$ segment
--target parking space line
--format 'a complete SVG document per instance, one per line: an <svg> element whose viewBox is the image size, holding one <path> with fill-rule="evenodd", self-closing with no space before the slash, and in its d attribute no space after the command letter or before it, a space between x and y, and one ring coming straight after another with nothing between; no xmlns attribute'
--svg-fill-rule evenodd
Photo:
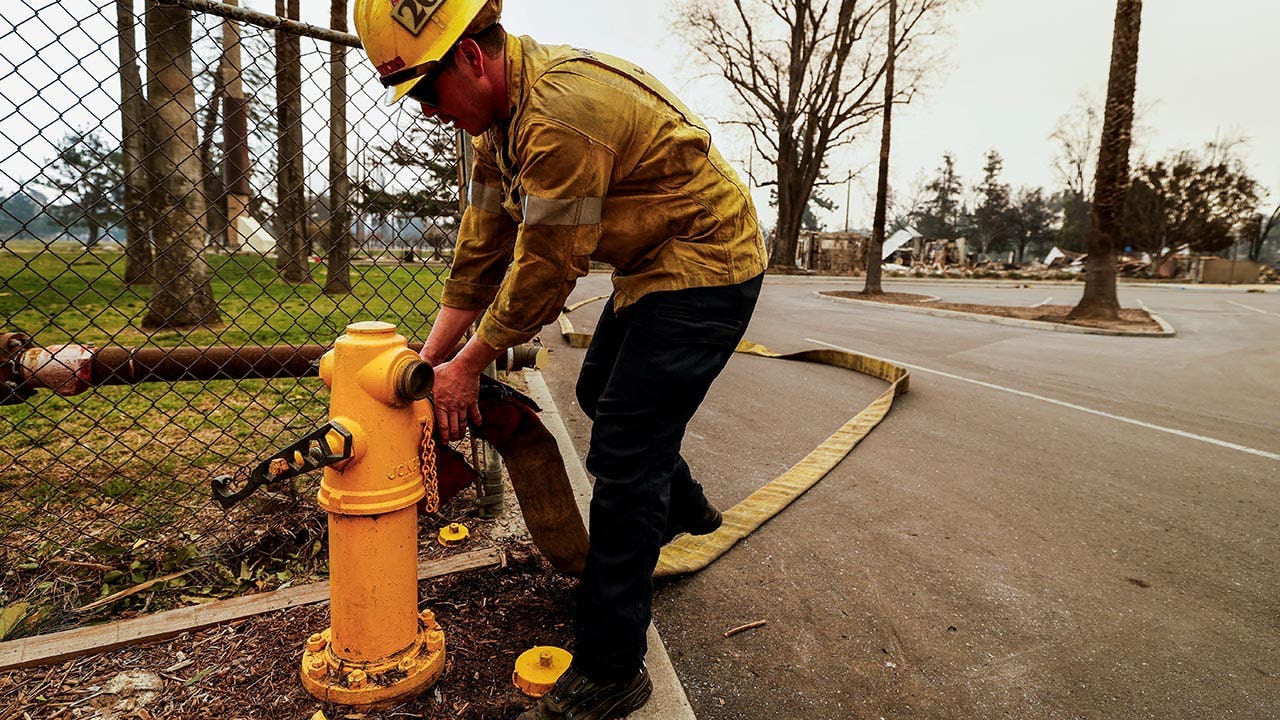
<svg viewBox="0 0 1280 720"><path fill-rule="evenodd" d="M1233 301L1227 300L1226 302L1235 306L1256 312L1256 313L1265 314L1276 316L1280 316L1279 314L1257 308Z"/></svg>
<svg viewBox="0 0 1280 720"><path fill-rule="evenodd" d="M1030 307L1040 307L1045 305L1049 303L1053 299L1051 295L1043 300L1036 304Z"/></svg>
<svg viewBox="0 0 1280 720"><path fill-rule="evenodd" d="M889 360L896 364L913 370L949 378L1009 393L1149 429L1181 437L1274 460L1280 460L1280 454L1270 452L1176 429L1157 425L1060 400L1020 390L969 378L904 362L900 360ZM804 338L808 341L834 349L850 352L857 352L847 348L812 338Z"/></svg>

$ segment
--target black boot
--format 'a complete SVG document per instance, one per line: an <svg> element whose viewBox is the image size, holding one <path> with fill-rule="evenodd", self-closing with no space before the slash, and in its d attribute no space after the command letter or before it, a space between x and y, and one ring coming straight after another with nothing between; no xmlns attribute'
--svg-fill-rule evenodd
<svg viewBox="0 0 1280 720"><path fill-rule="evenodd" d="M532 708L519 715L516 720L611 720L624 717L644 705L652 691L652 684L645 668L641 668L632 680L614 683L593 682L571 666L557 681L551 690Z"/></svg>
<svg viewBox="0 0 1280 720"><path fill-rule="evenodd" d="M670 543L677 536L684 533L696 535L704 535L712 533L722 525L723 519L722 514L715 508L708 503L695 517L670 518L662 540L663 545Z"/></svg>

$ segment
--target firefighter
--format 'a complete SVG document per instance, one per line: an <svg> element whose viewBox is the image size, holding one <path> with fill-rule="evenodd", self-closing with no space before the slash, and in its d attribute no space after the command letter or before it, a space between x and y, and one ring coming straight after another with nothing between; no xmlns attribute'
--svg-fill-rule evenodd
<svg viewBox="0 0 1280 720"><path fill-rule="evenodd" d="M469 196L440 310L421 354L435 369L434 399L438 431L444 440L461 438L469 422L480 422L476 400L479 374L501 351L529 340L558 315L575 283L596 261L613 267L612 289L584 358L576 389L580 406L593 423L586 467L595 480L589 520L590 548L577 593L574 658L570 668L521 720L620 718L644 704L652 691L644 660L653 589L652 574L662 545L683 532L707 534L721 525L721 514L710 505L679 451L686 426L744 333L760 292L765 264L763 241L748 190L713 145L704 123L647 71L616 57L509 35L499 23L501 0L356 0L355 26L392 102L408 97L429 117L473 135L475 157ZM451 352L476 319L478 329L455 356Z"/></svg>

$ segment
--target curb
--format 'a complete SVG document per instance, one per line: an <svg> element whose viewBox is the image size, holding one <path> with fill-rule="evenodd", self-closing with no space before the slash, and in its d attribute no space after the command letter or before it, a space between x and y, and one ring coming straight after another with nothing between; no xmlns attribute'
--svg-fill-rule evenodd
<svg viewBox="0 0 1280 720"><path fill-rule="evenodd" d="M697 720L655 625L650 623L647 632L648 649L645 660L653 686L653 694L643 707L627 716L628 720ZM539 415L543 423L551 432L559 446L580 512L586 521L589 517L591 482L573 445L572 440L541 372L531 369L525 371L524 376L528 384L529 394L542 409Z"/></svg>
<svg viewBox="0 0 1280 720"><path fill-rule="evenodd" d="M1084 280L1062 280L1027 278L979 278L924 276L920 277L883 275L881 283L926 284L944 284L962 286L995 286L1008 285L1084 287ZM1242 292L1269 293L1280 293L1280 285L1272 283L1242 284L1230 285L1223 283L1176 283L1144 280L1133 278L1117 278L1117 285L1121 287L1154 288L1193 291L1237 290ZM795 275L766 273L766 282L778 282L786 284L842 284L865 283L865 276L824 275Z"/></svg>
<svg viewBox="0 0 1280 720"><path fill-rule="evenodd" d="M1159 316L1153 313L1144 305L1142 307L1161 328L1160 332L1144 332L1112 330L1033 320L1028 320L950 310L885 303L832 296L817 290L814 295L819 298L832 302L864 305L904 312L1033 329L1080 334L1137 337L1171 337L1176 335L1176 330Z"/></svg>

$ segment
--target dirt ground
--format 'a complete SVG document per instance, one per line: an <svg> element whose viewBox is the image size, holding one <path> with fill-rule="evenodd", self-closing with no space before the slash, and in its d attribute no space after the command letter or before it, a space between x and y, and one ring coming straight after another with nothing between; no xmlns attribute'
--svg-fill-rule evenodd
<svg viewBox="0 0 1280 720"><path fill-rule="evenodd" d="M1161 328L1144 309L1121 309L1119 320L1079 320L1067 318L1074 306L1060 305L1045 305L1030 307L941 302L930 296L910 293L886 293L879 295L865 295L857 291L832 291L825 294L836 297L903 305L913 305L953 311L1056 323L1103 329L1136 332L1159 332Z"/></svg>
<svg viewBox="0 0 1280 720"><path fill-rule="evenodd" d="M515 657L534 645L554 645L571 649L572 583L549 567L529 544L507 543L507 565L423 581L420 586L421 607L433 609L446 634L447 659L445 671L436 687L414 700L390 708L362 713L321 703L306 692L298 678L303 640L328 625L328 605L321 603L253 617L168 640L85 656L62 664L0 673L0 718L49 719L90 718L223 719L308 718L321 709L326 717L377 720L396 718L507 720L534 702L511 684Z"/></svg>

